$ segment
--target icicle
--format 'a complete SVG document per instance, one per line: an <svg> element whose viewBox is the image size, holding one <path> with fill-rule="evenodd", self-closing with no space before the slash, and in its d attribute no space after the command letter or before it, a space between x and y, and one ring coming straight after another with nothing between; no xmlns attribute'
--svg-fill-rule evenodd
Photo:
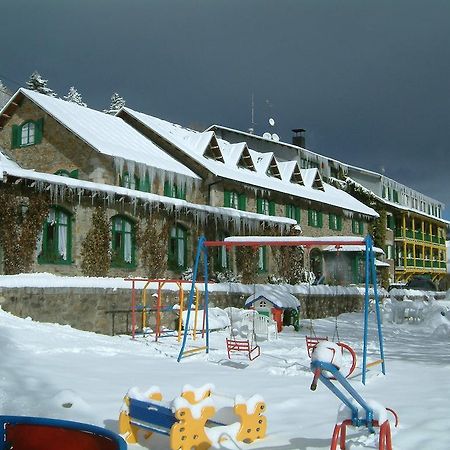
<svg viewBox="0 0 450 450"><path fill-rule="evenodd" d="M123 172L124 166L125 163L123 158L118 157L114 157L114 166L116 171L119 175L121 177L123 176Z"/></svg>

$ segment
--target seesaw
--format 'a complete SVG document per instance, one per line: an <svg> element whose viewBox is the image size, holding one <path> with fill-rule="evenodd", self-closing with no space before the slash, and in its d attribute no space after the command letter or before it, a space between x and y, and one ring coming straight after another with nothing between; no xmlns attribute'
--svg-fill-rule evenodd
<svg viewBox="0 0 450 450"><path fill-rule="evenodd" d="M391 428L387 416L387 410L395 416L395 426L398 426L398 416L392 409L384 407L373 401L365 401L340 372L341 352L338 345L327 341L322 341L317 344L312 353L311 369L314 374L311 390L315 391L319 380L344 403L338 411L338 421L334 428L330 450L336 450L338 445L341 450L345 450L347 426L364 427L371 433L375 433L375 428L379 428L379 450L392 450ZM337 381L343 389L339 389L338 385L333 384L332 380Z"/></svg>
<svg viewBox="0 0 450 450"><path fill-rule="evenodd" d="M213 393L213 386L208 384L196 390L188 385L183 388L181 395L170 402L164 402L159 388L154 387L143 393L139 392L136 388L130 389L124 398L124 405L119 417L119 432L129 444L138 442L138 431L142 430L146 439L154 433L165 435L169 437L170 449L177 450L206 449L226 439L248 443L265 437L267 425L266 417L262 414L266 408L264 401L260 396L256 395L247 400L239 396L234 399Z"/></svg>

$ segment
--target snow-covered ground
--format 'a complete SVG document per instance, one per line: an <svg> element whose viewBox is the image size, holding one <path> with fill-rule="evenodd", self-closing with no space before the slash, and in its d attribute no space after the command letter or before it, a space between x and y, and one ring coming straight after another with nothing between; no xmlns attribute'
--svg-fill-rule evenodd
<svg viewBox="0 0 450 450"><path fill-rule="evenodd" d="M105 336L73 329L69 327L18 318L0 310L0 338L2 353L0 368L0 413L49 417L89 422L116 431L124 394L133 386L143 391L155 385L160 387L165 399L169 400L180 394L185 383L198 387L208 383L213 383L217 392L233 397L238 393L246 398L259 393L267 403L268 435L265 440L250 445L239 443L239 448L254 448L287 450L328 449L340 402L320 383L315 393L309 389L312 379L305 344L305 334L311 334L309 321L302 321L302 329L298 334L291 329L282 330L277 341L268 342L260 340L261 356L252 362L239 355L228 361L225 346L228 331L211 332L211 351L209 355L197 354L176 363L179 347L174 338L165 338L156 343L150 338L139 338L133 341L127 336ZM428 310L421 322L406 321L398 325L384 320L385 347L387 375L379 375L379 367L369 372L366 386L362 385L358 376L350 382L367 399L371 399L396 410L400 417L400 427L393 430L394 449L448 450L450 446L450 405L448 398L450 387L450 311L445 316L445 302L440 302L432 311ZM353 347L361 355L362 315L358 313L340 315L337 322L340 339ZM352 450L375 448L375 438L361 431L349 438L347 448ZM148 448L155 450L169 449L167 438L153 435L149 440L128 447L132 449ZM335 319L314 320L314 330L317 335L327 335L331 338L335 333ZM376 358L375 321L371 313L369 358ZM222 444L224 448L237 448L231 442Z"/></svg>

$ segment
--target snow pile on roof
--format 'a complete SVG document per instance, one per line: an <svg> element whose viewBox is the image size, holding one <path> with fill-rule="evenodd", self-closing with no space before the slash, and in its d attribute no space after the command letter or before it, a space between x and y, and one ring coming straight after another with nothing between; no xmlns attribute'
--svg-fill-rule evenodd
<svg viewBox="0 0 450 450"><path fill-rule="evenodd" d="M365 251L366 247L365 245L343 245L335 246L337 245L332 245L324 248L323 251L330 252L350 252ZM374 254L375 253L381 254L385 254L383 250L381 248L377 247L373 247Z"/></svg>
<svg viewBox="0 0 450 450"><path fill-rule="evenodd" d="M297 309L300 305L299 300L293 295L289 291L285 286L279 285L268 285L266 286L258 285L258 288L255 287L255 291L252 295L247 298L245 302L245 306L247 307L251 305L255 302L263 298L264 298L271 302L279 308L292 308Z"/></svg>
<svg viewBox="0 0 450 450"><path fill-rule="evenodd" d="M74 103L54 98L29 90L21 88L19 91L38 105L51 116L99 152L122 160L119 165L125 164L130 173L134 173L134 167L129 161L144 165L140 171L144 173L154 167L160 170L195 179L199 178L196 174L173 158L121 119L92 109L80 106Z"/></svg>
<svg viewBox="0 0 450 450"><path fill-rule="evenodd" d="M206 147L214 134L210 131L201 133L133 110L129 108L123 108L125 112L139 121L178 148L215 175L260 188L286 193L296 197L336 206L348 211L356 212L373 217L378 217L376 211L360 202L345 192L323 182L323 190L317 189L312 186L314 179L309 179L316 174L306 172L307 177L311 184L304 186L281 179L267 173L268 164L272 161L270 154L256 152L252 150L251 154L257 173L228 162L235 160L236 146L217 138L223 156L230 151L231 146L234 158L224 156L225 163L203 156Z"/></svg>

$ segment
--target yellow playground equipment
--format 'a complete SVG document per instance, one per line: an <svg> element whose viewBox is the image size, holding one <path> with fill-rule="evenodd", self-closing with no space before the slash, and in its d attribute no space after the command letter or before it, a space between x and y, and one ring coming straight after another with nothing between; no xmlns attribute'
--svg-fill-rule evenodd
<svg viewBox="0 0 450 450"><path fill-rule="evenodd" d="M212 385L208 384L196 389L188 385L183 388L181 395L170 402L164 402L159 388L153 387L143 393L135 388L130 389L124 398L124 403L119 418L119 432L130 445L138 442L138 431L143 429L146 440L155 432L169 437L170 449L175 450L189 450L193 448L205 450L225 440L238 441L249 443L266 437L267 421L263 414L266 410L266 406L262 397L256 395L246 400L242 397L236 396L235 400L215 393Z"/></svg>

